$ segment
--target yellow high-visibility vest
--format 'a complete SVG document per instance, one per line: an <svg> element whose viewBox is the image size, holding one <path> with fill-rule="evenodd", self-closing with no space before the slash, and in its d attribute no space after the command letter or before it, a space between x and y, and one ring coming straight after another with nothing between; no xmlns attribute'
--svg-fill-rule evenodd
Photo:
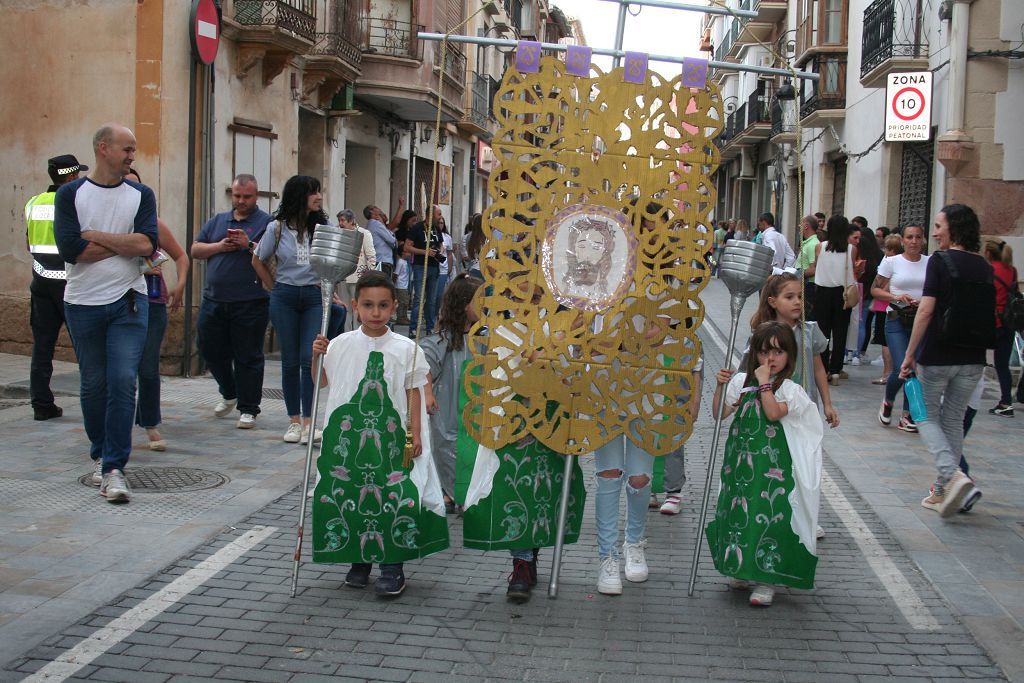
<svg viewBox="0 0 1024 683"><path fill-rule="evenodd" d="M27 226L27 238L30 252L34 255L58 255L54 232L55 198L57 192L45 192L33 197L25 206L25 215ZM64 268L56 269L56 259L48 258L45 264L34 258L33 268L40 276L52 279L66 279Z"/></svg>

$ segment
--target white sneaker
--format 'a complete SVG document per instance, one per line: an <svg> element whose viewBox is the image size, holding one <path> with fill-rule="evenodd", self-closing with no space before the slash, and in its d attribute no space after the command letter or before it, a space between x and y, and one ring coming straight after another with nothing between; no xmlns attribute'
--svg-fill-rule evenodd
<svg viewBox="0 0 1024 683"><path fill-rule="evenodd" d="M300 443L304 445L308 444L309 438L309 429L308 425L304 425L302 428ZM314 436L314 443L320 443L322 439L323 430L317 429Z"/></svg>
<svg viewBox="0 0 1024 683"><path fill-rule="evenodd" d="M680 496L677 494L671 494L667 496L665 501L660 508L659 513L666 515L677 515L681 510L682 501Z"/></svg>
<svg viewBox="0 0 1024 683"><path fill-rule="evenodd" d="M130 490L127 482L121 470L114 469L103 476L100 491L100 495L106 497L109 503L127 503L130 499Z"/></svg>
<svg viewBox="0 0 1024 683"><path fill-rule="evenodd" d="M749 599L750 606L760 606L767 607L772 605L775 591L772 587L760 584L753 589Z"/></svg>
<svg viewBox="0 0 1024 683"><path fill-rule="evenodd" d="M254 429L256 422L256 416L248 413L242 413L237 424L237 429Z"/></svg>
<svg viewBox="0 0 1024 683"><path fill-rule="evenodd" d="M619 570L618 557L610 556L601 562L601 566L599 571L598 586L599 593L609 595L620 595L622 592L622 585Z"/></svg>
<svg viewBox="0 0 1024 683"><path fill-rule="evenodd" d="M882 367L884 364L884 360L883 356L879 356L871 361L870 365L876 367Z"/></svg>
<svg viewBox="0 0 1024 683"><path fill-rule="evenodd" d="M853 356L850 360L848 364L852 366L860 366L861 364L861 360L860 356Z"/></svg>
<svg viewBox="0 0 1024 683"><path fill-rule="evenodd" d="M302 436L302 426L298 423L290 423L283 437L283 441L289 443L298 443Z"/></svg>
<svg viewBox="0 0 1024 683"><path fill-rule="evenodd" d="M822 526L817 525L815 534L816 538L820 540L825 537L826 533Z"/></svg>
<svg viewBox="0 0 1024 683"><path fill-rule="evenodd" d="M214 415L219 418L224 417L231 413L234 409L238 399L227 400L222 398L216 405L214 408Z"/></svg>
<svg viewBox="0 0 1024 683"><path fill-rule="evenodd" d="M649 509L658 509L660 505L660 500L659 502L658 494L652 491L649 501L649 506L648 504Z"/></svg>
<svg viewBox="0 0 1024 683"><path fill-rule="evenodd" d="M625 578L631 582L643 582L647 580L648 576L648 566L646 562L645 554L646 538L635 544L623 543L623 552L625 568Z"/></svg>
<svg viewBox="0 0 1024 683"><path fill-rule="evenodd" d="M94 486L101 486L103 477L102 470L102 457L94 461L95 465L91 479L91 484Z"/></svg>

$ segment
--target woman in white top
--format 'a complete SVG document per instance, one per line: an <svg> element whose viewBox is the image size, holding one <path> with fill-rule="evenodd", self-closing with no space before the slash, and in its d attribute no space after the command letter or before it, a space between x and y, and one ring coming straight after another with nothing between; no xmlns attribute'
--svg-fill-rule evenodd
<svg viewBox="0 0 1024 683"><path fill-rule="evenodd" d="M354 212L350 209L343 209L337 214L338 224L342 229L354 229L361 233L363 238L361 250L358 259L356 271L336 286L335 304L339 304L347 309L354 298L355 285L358 280L365 272L376 268L377 263L372 234L366 229L357 225ZM346 316L344 327L349 330L355 329L355 317L354 310L352 316ZM329 338L333 338L336 334L328 334Z"/></svg>
<svg viewBox="0 0 1024 683"><path fill-rule="evenodd" d="M835 215L828 219L826 227L826 239L815 247L815 299L813 314L819 328L830 343L830 347L821 356L833 386L838 384L843 368L847 334L850 322L851 310L844 307L843 294L846 287L857 282L857 268L863 265L858 259L857 247L849 243L850 223L844 216Z"/></svg>
<svg viewBox="0 0 1024 683"><path fill-rule="evenodd" d="M928 258L923 252L925 245L924 229L919 226L905 226L902 235L903 253L884 258L878 268L878 272L870 290L873 297L890 303L885 324L886 343L893 361L893 368L888 377L883 401L878 416L882 425L887 426L891 423L892 409L897 393L905 382L900 377L900 359L904 357L909 341L910 327L896 315L895 307L909 306L915 310L922 297ZM904 412L898 424L900 430L916 433L916 427L910 419L908 402L904 396ZM912 316L904 320L912 323Z"/></svg>

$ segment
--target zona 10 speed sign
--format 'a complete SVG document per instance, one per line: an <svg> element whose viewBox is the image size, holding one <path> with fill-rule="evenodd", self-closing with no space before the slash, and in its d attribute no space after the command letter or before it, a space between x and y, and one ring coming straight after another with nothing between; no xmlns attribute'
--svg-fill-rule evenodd
<svg viewBox="0 0 1024 683"><path fill-rule="evenodd" d="M885 142L899 141L929 140L931 128L932 72L926 71L909 73L892 73L887 76L885 111Z"/></svg>

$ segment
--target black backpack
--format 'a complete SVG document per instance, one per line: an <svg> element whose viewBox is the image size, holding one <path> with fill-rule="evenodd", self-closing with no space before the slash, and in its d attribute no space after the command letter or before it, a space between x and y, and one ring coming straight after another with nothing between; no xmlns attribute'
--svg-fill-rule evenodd
<svg viewBox="0 0 1024 683"><path fill-rule="evenodd" d="M949 346L977 349L994 349L996 345L996 297L991 268L985 281L970 280L961 278L954 260L947 251L938 251L934 254L944 263L951 277L950 297L948 303L939 320L939 333L940 341Z"/></svg>
<svg viewBox="0 0 1024 683"><path fill-rule="evenodd" d="M1001 317L1004 326L1015 332L1024 332L1024 297L1019 290L1016 280L1010 285L997 276L994 277L1007 289L1007 301Z"/></svg>

